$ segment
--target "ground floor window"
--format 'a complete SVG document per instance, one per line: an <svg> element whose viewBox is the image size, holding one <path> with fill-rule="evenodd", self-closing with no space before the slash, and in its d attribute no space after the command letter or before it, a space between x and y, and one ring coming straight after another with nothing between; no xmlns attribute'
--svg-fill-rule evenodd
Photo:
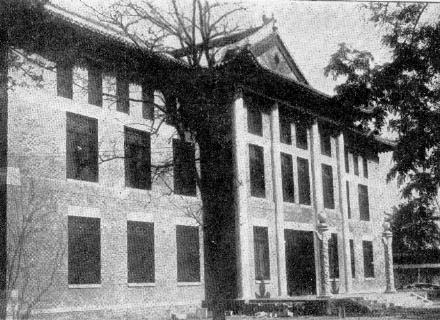
<svg viewBox="0 0 440 320"><path fill-rule="evenodd" d="M355 264L355 259L354 244L354 240L352 239L349 240L350 250L351 268L352 278L355 278L356 273Z"/></svg>
<svg viewBox="0 0 440 320"><path fill-rule="evenodd" d="M270 280L270 271L269 252L268 231L268 227L258 227L254 226L253 231L254 229L254 249L255 271L255 276L257 280Z"/></svg>
<svg viewBox="0 0 440 320"><path fill-rule="evenodd" d="M154 247L154 223L132 221L127 221L127 255L128 277L128 283L151 283L155 281Z"/></svg>
<svg viewBox="0 0 440 320"><path fill-rule="evenodd" d="M199 231L198 227L177 225L176 228L177 257L177 278L178 282L200 282L200 262L199 239Z"/></svg>
<svg viewBox="0 0 440 320"><path fill-rule="evenodd" d="M101 283L101 264L100 231L100 219L87 217L69 216L68 219L68 284L97 284Z"/></svg>
<svg viewBox="0 0 440 320"><path fill-rule="evenodd" d="M339 273L338 252L338 242L337 235L336 233L332 233L328 243L329 256L329 260L330 278L339 278Z"/></svg>
<svg viewBox="0 0 440 320"><path fill-rule="evenodd" d="M364 268L364 277L367 278L373 278L374 276L374 264L373 249L373 245L371 241L364 241L362 242L363 248Z"/></svg>

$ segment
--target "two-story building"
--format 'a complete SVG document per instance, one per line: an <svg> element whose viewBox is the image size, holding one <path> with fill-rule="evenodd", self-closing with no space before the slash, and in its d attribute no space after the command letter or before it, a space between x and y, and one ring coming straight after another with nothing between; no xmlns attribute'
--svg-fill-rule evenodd
<svg viewBox="0 0 440 320"><path fill-rule="evenodd" d="M204 300L209 288L223 281L229 296L246 300L254 298L262 281L273 299L292 296L328 296L332 294L392 290L392 265L387 261L388 243L383 241L383 207L381 199L385 179L378 175L379 153L391 150L390 145L373 136L367 136L340 122L340 112L329 97L309 85L270 23L211 45L220 46L217 70L234 88L229 97L230 136L232 149L233 191L229 225L218 229L217 239L226 238L235 252L224 255L224 265L232 266L233 272L220 280L205 270L204 247L203 221L200 191L197 187L198 164L194 170L199 148L189 138L184 141L164 118L163 109L167 86L174 72L188 72L189 67L174 57L134 45L131 40L115 29L47 3L41 11L24 13L39 15L27 34L17 27L10 47L23 59L32 52L32 68L40 68L42 80L38 86L14 86L7 105L7 129L1 140L8 142L1 198L6 205L8 254L7 276L15 304L31 305L33 313L38 317L83 318L146 316L157 318L171 311L195 309ZM10 77L26 80L25 70L17 70ZM205 275L210 278L210 286L205 286Z"/></svg>

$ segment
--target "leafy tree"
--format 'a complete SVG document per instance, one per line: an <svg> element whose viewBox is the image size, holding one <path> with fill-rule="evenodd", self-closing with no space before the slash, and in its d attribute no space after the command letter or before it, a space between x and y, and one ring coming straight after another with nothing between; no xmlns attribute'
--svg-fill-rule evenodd
<svg viewBox="0 0 440 320"><path fill-rule="evenodd" d="M337 78L341 77L346 80L336 87L335 101L342 105L347 114L344 120L349 124L355 123L360 129L369 132L389 126L397 136L396 146L393 152L394 164L388 175L388 179L397 178L398 183L403 186L401 195L410 202L398 207L395 223L406 231L396 232L396 239L401 235L402 247L414 246L414 249L425 247L427 241L434 245L438 236L438 229L434 228L432 218L440 180L440 30L439 7L422 3L405 4L401 3L372 3L367 6L370 18L383 32L382 43L389 48L391 55L390 61L382 64L376 64L372 53L354 49L343 43L332 56L328 65L325 69L325 75Z"/></svg>

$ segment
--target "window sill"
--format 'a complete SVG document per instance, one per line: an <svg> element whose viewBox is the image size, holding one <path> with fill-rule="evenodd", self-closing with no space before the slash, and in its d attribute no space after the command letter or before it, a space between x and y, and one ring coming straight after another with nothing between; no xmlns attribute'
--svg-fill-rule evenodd
<svg viewBox="0 0 440 320"><path fill-rule="evenodd" d="M94 181L81 180L77 179L67 178L67 182L78 184L83 184L93 186L97 186L99 185L99 181L94 182Z"/></svg>
<svg viewBox="0 0 440 320"><path fill-rule="evenodd" d="M373 277L364 277L364 280L369 281L375 280L377 278Z"/></svg>
<svg viewBox="0 0 440 320"><path fill-rule="evenodd" d="M201 282L179 282L178 281L177 286L201 286Z"/></svg>
<svg viewBox="0 0 440 320"><path fill-rule="evenodd" d="M70 289L95 289L100 288L103 286L100 284L69 284L68 287Z"/></svg>
<svg viewBox="0 0 440 320"><path fill-rule="evenodd" d="M265 284L270 284L271 282L270 278L269 280L262 280L264 281L259 280L255 280L255 283L258 284L264 283Z"/></svg>
<svg viewBox="0 0 440 320"><path fill-rule="evenodd" d="M149 283L127 283L128 287L154 287L157 285L153 282Z"/></svg>

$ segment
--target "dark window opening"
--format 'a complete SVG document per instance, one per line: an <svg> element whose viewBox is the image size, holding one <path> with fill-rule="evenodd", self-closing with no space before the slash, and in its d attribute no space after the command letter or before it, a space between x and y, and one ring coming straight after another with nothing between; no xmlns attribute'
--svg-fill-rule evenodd
<svg viewBox="0 0 440 320"><path fill-rule="evenodd" d="M330 133L326 130L322 128L320 128L320 136L321 150L321 154L324 155L331 157L332 153L331 144L331 137Z"/></svg>
<svg viewBox="0 0 440 320"><path fill-rule="evenodd" d="M350 169L349 162L349 153L346 147L344 149L344 153L345 169L346 173L349 173Z"/></svg>
<svg viewBox="0 0 440 320"><path fill-rule="evenodd" d="M307 159L299 158L298 156L297 160L298 172L298 183L299 199L299 203L302 204L309 205L311 204L310 187L309 164Z"/></svg>
<svg viewBox="0 0 440 320"><path fill-rule="evenodd" d="M127 221L127 255L128 277L128 283L153 283L155 280L154 243L154 223L131 221Z"/></svg>
<svg viewBox="0 0 440 320"><path fill-rule="evenodd" d="M355 278L356 274L355 265L355 257L354 244L354 240L352 239L349 240L350 249L350 253L351 269L352 278Z"/></svg>
<svg viewBox="0 0 440 320"><path fill-rule="evenodd" d="M374 273L374 264L373 249L373 245L371 241L363 241L362 243L363 247L364 267L364 277L367 278L374 278L375 274Z"/></svg>
<svg viewBox="0 0 440 320"><path fill-rule="evenodd" d="M282 184L283 190L283 200L286 202L292 202L292 204L295 200L294 189L294 187L293 166L292 157L291 155L283 153L281 153Z"/></svg>
<svg viewBox="0 0 440 320"><path fill-rule="evenodd" d="M88 73L88 103L94 105L98 106L102 106L103 100L102 74L102 72L100 68L92 66L89 66Z"/></svg>
<svg viewBox="0 0 440 320"><path fill-rule="evenodd" d="M322 178L323 192L324 208L331 209L335 209L334 193L333 180L332 167L328 165L322 164Z"/></svg>
<svg viewBox="0 0 440 320"><path fill-rule="evenodd" d="M365 221L369 221L370 219L369 206L369 202L368 187L364 185L359 184L358 186L359 202L359 207L360 219Z"/></svg>
<svg viewBox="0 0 440 320"><path fill-rule="evenodd" d="M307 126L301 123L295 123L296 137L296 145L298 148L305 149L305 150L308 149L308 133Z"/></svg>
<svg viewBox="0 0 440 320"><path fill-rule="evenodd" d="M350 192L350 186L349 181L346 181L346 189L347 205L347 215L348 219L350 219L352 218L351 213L351 209Z"/></svg>
<svg viewBox="0 0 440 320"><path fill-rule="evenodd" d="M142 189L151 189L151 161L150 138L150 134L146 132L130 128L125 127L125 182L127 187Z"/></svg>
<svg viewBox="0 0 440 320"><path fill-rule="evenodd" d="M101 269L100 236L100 219L96 218L68 216L68 284L97 284L101 283Z"/></svg>
<svg viewBox="0 0 440 320"><path fill-rule="evenodd" d="M353 154L353 158L354 172L355 175L359 176L359 164L358 155Z"/></svg>
<svg viewBox="0 0 440 320"><path fill-rule="evenodd" d="M362 158L363 162L363 174L364 178L368 178L368 162L367 158L364 157Z"/></svg>
<svg viewBox="0 0 440 320"><path fill-rule="evenodd" d="M198 227L177 225L176 228L177 254L177 278L178 282L200 282L200 262L199 239L199 231Z"/></svg>
<svg viewBox="0 0 440 320"><path fill-rule="evenodd" d="M249 133L261 136L263 135L262 116L262 112L256 108L249 106L247 108L247 113L248 131Z"/></svg>
<svg viewBox="0 0 440 320"><path fill-rule="evenodd" d="M142 114L144 119L148 119L153 120L154 118L154 113L155 109L154 104L154 90L146 85L144 84L142 87Z"/></svg>
<svg viewBox="0 0 440 320"><path fill-rule="evenodd" d="M282 119L280 116L280 141L285 144L289 144L289 146L292 142L291 133L291 123L289 119L284 117Z"/></svg>
<svg viewBox="0 0 440 320"><path fill-rule="evenodd" d="M197 175L195 164L195 148L194 144L177 139L173 139L173 150L174 172L174 192L177 194L189 196L196 196L197 193L196 188L196 173Z"/></svg>
<svg viewBox="0 0 440 320"><path fill-rule="evenodd" d="M332 233L330 238L328 242L329 258L329 266L330 278L339 278L339 270L338 249L338 242L337 235L336 233Z"/></svg>
<svg viewBox="0 0 440 320"><path fill-rule="evenodd" d="M57 80L57 95L63 97L71 99L73 98L73 69L72 65L64 64L59 64L58 63L56 72Z"/></svg>
<svg viewBox="0 0 440 320"><path fill-rule="evenodd" d="M67 162L66 169L67 178L94 182L98 182L98 127L97 120L95 119L67 112L67 135L66 140Z"/></svg>
<svg viewBox="0 0 440 320"><path fill-rule="evenodd" d="M250 161L249 159L250 175L250 182L251 196L265 198L265 185L264 162L264 152L262 147L254 145L249 145L249 153Z"/></svg>
<svg viewBox="0 0 440 320"><path fill-rule="evenodd" d="M256 280L270 280L270 269L269 252L268 231L268 227L255 227L255 225L253 229L254 231L254 249L255 271L255 276Z"/></svg>
<svg viewBox="0 0 440 320"><path fill-rule="evenodd" d="M116 93L117 99L116 106L116 110L122 112L129 114L129 83L125 75L118 73L116 79Z"/></svg>

